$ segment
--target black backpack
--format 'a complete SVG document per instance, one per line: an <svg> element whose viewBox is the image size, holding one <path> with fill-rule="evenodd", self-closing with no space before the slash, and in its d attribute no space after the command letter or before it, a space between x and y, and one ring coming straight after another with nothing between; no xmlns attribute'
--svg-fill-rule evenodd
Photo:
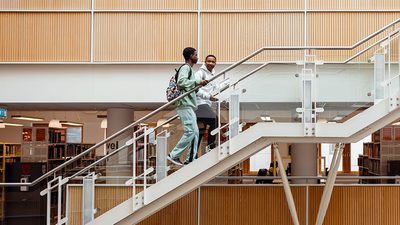
<svg viewBox="0 0 400 225"><path fill-rule="evenodd" d="M257 176L267 176L267 171L269 170L265 169L259 169L258 174L257 172ZM267 180L265 180L257 179L256 181L256 185L257 184L267 183Z"/></svg>

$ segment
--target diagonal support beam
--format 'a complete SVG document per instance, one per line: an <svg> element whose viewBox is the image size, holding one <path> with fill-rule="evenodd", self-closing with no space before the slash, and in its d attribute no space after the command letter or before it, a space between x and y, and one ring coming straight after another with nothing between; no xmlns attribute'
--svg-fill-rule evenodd
<svg viewBox="0 0 400 225"><path fill-rule="evenodd" d="M329 205L334 185L336 179L337 173L344 148L344 143L339 143L341 144L336 144L335 151L331 164L331 165L328 177L321 200L319 209L317 217L316 225L322 225L326 214L327 209Z"/></svg>
<svg viewBox="0 0 400 225"><path fill-rule="evenodd" d="M278 161L278 165L280 172L281 177L283 181L283 184L285 193L292 219L294 225L299 225L299 222L297 213L293 197L289 184L284 167L283 168L283 163L279 150L278 145L275 143L273 146L276 157Z"/></svg>

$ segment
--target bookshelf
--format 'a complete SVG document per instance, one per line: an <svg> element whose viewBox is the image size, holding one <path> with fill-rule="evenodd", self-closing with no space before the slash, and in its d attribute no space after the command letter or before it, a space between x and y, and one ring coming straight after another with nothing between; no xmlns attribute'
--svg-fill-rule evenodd
<svg viewBox="0 0 400 225"><path fill-rule="evenodd" d="M6 164L9 163L19 162L21 158L21 144L11 143L0 143L0 178L1 182L5 183L6 168ZM5 197L5 189L4 187L0 187L0 223L3 223L4 219L4 215Z"/></svg>
<svg viewBox="0 0 400 225"><path fill-rule="evenodd" d="M33 127L23 128L22 137L22 154L21 161L30 163L37 162L42 162L47 163L47 170L53 169L75 156L94 145L95 144L82 143L82 127L49 128L47 124L34 124ZM80 170L81 169L95 161L95 151L93 151L81 159L67 166L65 170L60 172L68 175Z"/></svg>
<svg viewBox="0 0 400 225"><path fill-rule="evenodd" d="M66 171L65 172L67 176L75 173L94 162L96 159L95 155L95 151L90 152L80 159L72 163L66 167ZM61 162L64 162L79 154L93 146L95 145L93 144L81 143L68 143L67 142L66 147L65 155L62 156L63 161Z"/></svg>
<svg viewBox="0 0 400 225"><path fill-rule="evenodd" d="M388 175L388 162L395 160L400 160L400 126L393 125L389 125L371 134L371 142L365 143L363 145L363 154L358 156L359 176L384 176ZM369 180L363 182L374 183L380 183L383 181L376 179L378 180Z"/></svg>

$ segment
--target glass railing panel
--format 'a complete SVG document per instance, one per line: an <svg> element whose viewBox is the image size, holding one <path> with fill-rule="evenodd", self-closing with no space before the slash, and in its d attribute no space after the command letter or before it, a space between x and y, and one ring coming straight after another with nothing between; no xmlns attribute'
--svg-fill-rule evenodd
<svg viewBox="0 0 400 225"><path fill-rule="evenodd" d="M374 104L374 68L373 64L325 64L317 66L317 70L315 74L314 84L315 88L315 100L317 109L323 109L323 112L317 112L316 117L318 123L335 122L344 122Z"/></svg>
<svg viewBox="0 0 400 225"><path fill-rule="evenodd" d="M400 82L399 83L400 75L400 60L399 62L400 49L399 44L400 46L400 39L399 35L396 35L391 38L390 42L386 47L386 51L385 60L388 62L385 69L386 73L385 77L387 81L385 83L385 88L389 89L388 90L387 93L389 97L394 96L398 96L399 92L399 88Z"/></svg>
<svg viewBox="0 0 400 225"><path fill-rule="evenodd" d="M265 67L242 81L236 85L236 89L240 91L240 121L247 124L247 126L260 122L269 122L273 121L278 122L300 122L299 115L295 110L302 107L302 97L301 81L298 75L301 71L301 66L294 64L272 64ZM232 78L233 82L239 80L242 76L233 76ZM252 69L254 69L258 66L254 65Z"/></svg>

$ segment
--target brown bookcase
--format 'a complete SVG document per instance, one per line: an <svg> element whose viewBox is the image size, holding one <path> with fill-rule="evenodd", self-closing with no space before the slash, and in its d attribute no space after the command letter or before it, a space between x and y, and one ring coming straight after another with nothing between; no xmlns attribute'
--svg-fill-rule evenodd
<svg viewBox="0 0 400 225"><path fill-rule="evenodd" d="M82 136L80 132L80 138L74 138L74 143L68 143L68 128L49 128L47 124L34 124L34 127L23 128L22 137L22 162L43 162L47 163L47 170L51 170L87 149L93 146L95 144L86 143L82 143ZM68 175L78 171L95 161L95 151L92 151L91 153L73 163L66 167L66 169L60 172Z"/></svg>
<svg viewBox="0 0 400 225"><path fill-rule="evenodd" d="M359 171L359 175L364 176L384 176L388 175L387 166L388 168L388 161L400 160L400 126L396 125L389 125L371 134L371 142L363 144L363 155L359 155L358 160ZM369 180L363 182L372 183L384 183L387 181L378 179L376 180Z"/></svg>
<svg viewBox="0 0 400 225"><path fill-rule="evenodd" d="M6 169L6 164L9 163L19 162L21 158L21 144L11 143L0 143L0 182L4 183L5 181ZM3 224L5 212L4 210L5 206L5 187L0 187L0 224Z"/></svg>

